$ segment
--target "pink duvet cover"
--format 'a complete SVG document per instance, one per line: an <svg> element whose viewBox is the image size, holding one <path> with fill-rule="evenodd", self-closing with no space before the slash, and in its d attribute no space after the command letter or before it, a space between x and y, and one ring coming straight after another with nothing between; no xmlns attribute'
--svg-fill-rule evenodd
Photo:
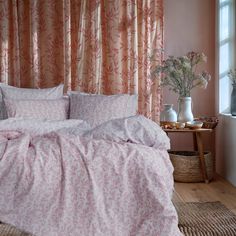
<svg viewBox="0 0 236 236"><path fill-rule="evenodd" d="M58 129L40 134L34 134L33 129L27 131L27 123L32 121L25 121L25 128L16 125L20 122L15 121L12 130L5 128L10 121L5 121L5 126L0 124L0 221L11 224L38 236L118 236L176 236L181 235L177 226L178 221L176 212L171 200L173 188L172 166L167 153L168 139L157 125L140 116L127 119L121 119L90 130L81 129L82 123L77 122L73 128Z"/></svg>

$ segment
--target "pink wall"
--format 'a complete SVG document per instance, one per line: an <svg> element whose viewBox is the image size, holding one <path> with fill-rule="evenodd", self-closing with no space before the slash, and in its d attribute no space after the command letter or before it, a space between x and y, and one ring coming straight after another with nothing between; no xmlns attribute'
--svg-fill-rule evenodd
<svg viewBox="0 0 236 236"><path fill-rule="evenodd" d="M201 68L207 70L212 75L212 79L209 84L207 90L199 89L192 92L193 106L193 112L195 117L202 116L213 116L215 113L215 84L214 80L215 68L215 0L164 0L164 19L165 55L181 56L185 54L189 51L193 51L204 52L208 58L208 63ZM172 149L187 150L192 148L192 137L187 134L181 134L181 137L173 133L171 137L172 141ZM164 89L164 103L173 103L176 111L177 111L177 102L178 96L172 92L169 92L168 89ZM205 148L214 151L214 134L212 135L205 135Z"/></svg>

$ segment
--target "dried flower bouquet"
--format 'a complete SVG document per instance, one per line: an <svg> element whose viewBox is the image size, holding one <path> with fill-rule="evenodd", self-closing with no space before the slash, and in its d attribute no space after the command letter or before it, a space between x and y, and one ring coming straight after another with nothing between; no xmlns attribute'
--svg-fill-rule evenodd
<svg viewBox="0 0 236 236"><path fill-rule="evenodd" d="M236 69L232 70L231 68L229 72L228 71L228 76L232 82L233 85L236 85Z"/></svg>
<svg viewBox="0 0 236 236"><path fill-rule="evenodd" d="M191 90L198 87L201 88L206 88L211 77L210 74L205 71L200 72L202 73L197 74L197 65L203 62L207 62L207 57L203 53L189 52L186 56L178 57L169 56L168 59L164 60L162 65L156 67L153 74L161 75L161 86L168 86L170 90L174 91L174 92L179 94L180 97L189 97L191 94Z"/></svg>

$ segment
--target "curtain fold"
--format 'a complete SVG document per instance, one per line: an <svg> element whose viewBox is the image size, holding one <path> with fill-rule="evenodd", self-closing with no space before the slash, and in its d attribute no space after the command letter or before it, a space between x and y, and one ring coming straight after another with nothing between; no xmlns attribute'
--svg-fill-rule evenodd
<svg viewBox="0 0 236 236"><path fill-rule="evenodd" d="M91 93L112 94L122 93L139 94L139 112L154 120L159 120L161 97L161 92L159 88L159 79L152 80L152 67L162 62L163 34L163 0L92 0L46 0L7 0L0 0L0 81L12 85L20 87L30 87L41 88L53 86L63 82L68 90L78 90Z"/></svg>

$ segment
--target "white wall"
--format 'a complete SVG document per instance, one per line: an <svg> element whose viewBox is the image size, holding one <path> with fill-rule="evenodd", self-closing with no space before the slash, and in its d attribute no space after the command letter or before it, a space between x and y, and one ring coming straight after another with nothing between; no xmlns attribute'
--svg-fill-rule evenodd
<svg viewBox="0 0 236 236"><path fill-rule="evenodd" d="M230 116L232 115L221 114L219 117L219 124L217 128L216 143L216 154L217 152L216 161L216 169L217 173L218 173L229 181L235 186L236 186L236 117Z"/></svg>

